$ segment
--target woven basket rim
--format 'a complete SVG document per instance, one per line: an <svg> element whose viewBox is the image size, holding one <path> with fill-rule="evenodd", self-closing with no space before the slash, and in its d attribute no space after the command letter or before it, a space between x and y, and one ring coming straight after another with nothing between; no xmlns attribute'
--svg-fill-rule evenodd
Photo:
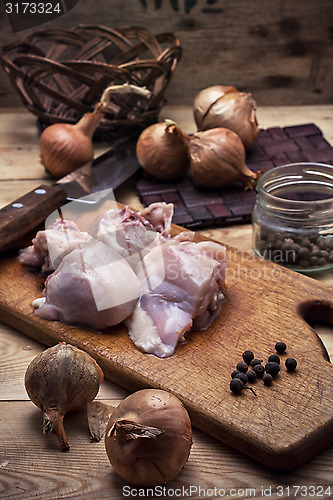
<svg viewBox="0 0 333 500"><path fill-rule="evenodd" d="M3 68L8 75L13 88L17 91L24 105L42 121L47 124L59 122L74 123L85 113L93 110L106 86L117 83L130 83L148 88L152 94L152 98L148 100L140 96L123 94L120 98L115 96L96 132L115 131L119 128L143 127L156 120L164 101L164 92L181 57L182 49L178 38L173 32L165 32L154 35L146 28L135 26L121 26L116 29L96 24L79 24L68 29L64 28L38 29L4 46L0 54L0 60Z"/></svg>

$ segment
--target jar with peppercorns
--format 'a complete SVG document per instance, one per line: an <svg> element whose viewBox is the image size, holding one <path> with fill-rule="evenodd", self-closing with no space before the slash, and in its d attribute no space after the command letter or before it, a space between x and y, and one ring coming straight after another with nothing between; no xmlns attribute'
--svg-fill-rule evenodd
<svg viewBox="0 0 333 500"><path fill-rule="evenodd" d="M258 181L256 202L252 216L253 249L256 255L297 271L304 272L318 271L333 268L333 166L319 163L298 163L276 167L264 173Z"/></svg>

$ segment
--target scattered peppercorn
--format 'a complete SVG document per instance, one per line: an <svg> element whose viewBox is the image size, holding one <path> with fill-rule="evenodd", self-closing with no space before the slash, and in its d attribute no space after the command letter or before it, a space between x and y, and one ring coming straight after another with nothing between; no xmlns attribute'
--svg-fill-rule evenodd
<svg viewBox="0 0 333 500"><path fill-rule="evenodd" d="M275 362L280 365L280 357L276 354L274 354L270 356L269 355L268 362Z"/></svg>
<svg viewBox="0 0 333 500"><path fill-rule="evenodd" d="M249 389L255 395L256 395L255 391L252 388L245 386L240 378L233 378L230 383L230 389L234 394L238 394L244 389Z"/></svg>
<svg viewBox="0 0 333 500"><path fill-rule="evenodd" d="M238 378L233 378L230 383L230 389L233 393L238 394L243 390L244 386L243 382Z"/></svg>
<svg viewBox="0 0 333 500"><path fill-rule="evenodd" d="M293 358L287 358L285 362L285 365L288 371L294 371L296 369L297 365L297 361Z"/></svg>
<svg viewBox="0 0 333 500"><path fill-rule="evenodd" d="M238 372L235 376L234 378L240 378L238 379L242 380L243 384L245 385L248 379L247 374L243 372Z"/></svg>
<svg viewBox="0 0 333 500"><path fill-rule="evenodd" d="M236 368L231 374L230 390L236 394L240 393L243 389L250 389L255 396L256 394L252 388L247 386L247 382L253 383L258 378L263 379L263 383L267 386L271 386L274 378L280 371L280 367L281 359L277 354L273 354L268 357L268 361L264 367L262 364L263 360L254 357L254 353L249 350L245 350L242 355L243 361L239 361ZM297 361L293 358L287 358L285 362L286 369L289 371L294 371L297 366ZM280 341L275 344L276 353L284 354L288 346L284 342Z"/></svg>
<svg viewBox="0 0 333 500"><path fill-rule="evenodd" d="M248 380L250 383L254 382L256 378L256 374L254 370L250 369L252 370L248 370L248 372L246 373Z"/></svg>
<svg viewBox="0 0 333 500"><path fill-rule="evenodd" d="M254 355L252 351L248 350L244 351L244 352L242 356L244 361L245 362L249 365L254 358Z"/></svg>
<svg viewBox="0 0 333 500"><path fill-rule="evenodd" d="M241 372L246 373L248 369L248 365L244 361L240 361L235 368Z"/></svg>
<svg viewBox="0 0 333 500"><path fill-rule="evenodd" d="M259 358L254 358L251 362L250 364L252 368L253 367L262 363L263 360L257 359Z"/></svg>
<svg viewBox="0 0 333 500"><path fill-rule="evenodd" d="M262 378L265 372L265 370L264 366L260 364L256 364L253 368L254 372L255 370L256 375L258 378Z"/></svg>
<svg viewBox="0 0 333 500"><path fill-rule="evenodd" d="M266 386L270 386L271 385L273 380L273 376L269 373L266 373L263 377L263 381Z"/></svg>
<svg viewBox="0 0 333 500"><path fill-rule="evenodd" d="M279 373L280 369L280 367L278 363L274 362L268 362L265 366L265 370L266 372L274 377L275 376Z"/></svg>
<svg viewBox="0 0 333 500"><path fill-rule="evenodd" d="M276 351L281 354L285 352L287 347L285 343L280 341L281 342L277 342L275 346Z"/></svg>

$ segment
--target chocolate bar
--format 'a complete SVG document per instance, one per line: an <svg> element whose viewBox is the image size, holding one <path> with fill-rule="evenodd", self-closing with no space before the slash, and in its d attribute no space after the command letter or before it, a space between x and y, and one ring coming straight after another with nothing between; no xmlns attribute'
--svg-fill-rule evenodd
<svg viewBox="0 0 333 500"><path fill-rule="evenodd" d="M174 203L175 209L173 223L192 229L226 226L237 223L250 222L256 196L255 191L245 191L241 183L235 182L226 187L217 189L210 189L197 186L192 181L190 174L174 182L164 181L146 177L142 171L136 183L136 190L140 200L146 206L153 202L162 201ZM284 127L274 127L264 130L260 130L255 144L247 154L246 159L247 166L255 172L259 170L266 171L278 166L290 163L305 162L313 162L333 164L333 148L323 136L319 127L311 122L307 124Z"/></svg>

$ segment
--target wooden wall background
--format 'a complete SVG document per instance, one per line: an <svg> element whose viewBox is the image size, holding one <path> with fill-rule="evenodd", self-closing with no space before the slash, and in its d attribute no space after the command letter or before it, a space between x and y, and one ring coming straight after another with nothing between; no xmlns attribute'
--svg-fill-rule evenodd
<svg viewBox="0 0 333 500"><path fill-rule="evenodd" d="M69 27L81 23L101 24L115 28L121 25L135 25L149 28L154 34L166 31L174 31L180 39L183 49L183 55L166 93L168 104L191 104L199 89L215 84L231 84L245 91L251 91L259 105L308 104L318 104L333 103L333 0L79 0L75 7L64 15L43 25L43 27ZM20 100L11 87L7 75L0 68L0 106L21 106ZM24 35L30 30L13 33L4 9L5 0L0 5L0 46Z"/></svg>

